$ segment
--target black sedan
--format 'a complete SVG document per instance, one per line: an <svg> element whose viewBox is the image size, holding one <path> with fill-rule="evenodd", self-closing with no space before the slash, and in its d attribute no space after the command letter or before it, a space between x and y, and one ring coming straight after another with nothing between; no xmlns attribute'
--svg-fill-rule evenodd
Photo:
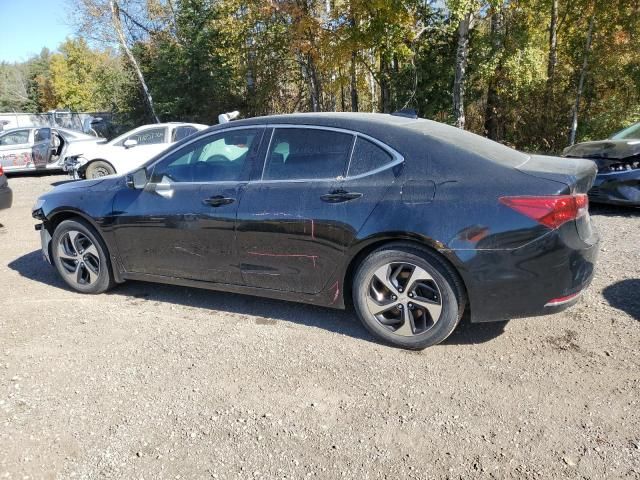
<svg viewBox="0 0 640 480"><path fill-rule="evenodd" d="M213 127L180 142L129 174L65 184L40 197L33 210L45 254L69 286L82 293L99 293L130 279L214 289L343 308L351 302L364 325L378 338L397 346L418 350L448 338L467 308L474 323L557 312L575 303L592 278L599 240L590 222L587 194L597 172L593 162L526 155L472 134L433 121L381 114L329 114L284 115L242 120Z"/></svg>
<svg viewBox="0 0 640 480"><path fill-rule="evenodd" d="M580 143L567 148L563 153L564 157L575 158L588 158L597 163L598 173L593 186L589 192L589 196L594 202L628 206L640 206L640 123L636 123L605 140Z"/></svg>

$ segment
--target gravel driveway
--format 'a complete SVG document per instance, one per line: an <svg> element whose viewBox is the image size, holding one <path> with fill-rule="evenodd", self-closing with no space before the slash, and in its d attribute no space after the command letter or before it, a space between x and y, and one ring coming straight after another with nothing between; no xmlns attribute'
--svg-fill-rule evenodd
<svg viewBox="0 0 640 480"><path fill-rule="evenodd" d="M497 478L640 478L640 211L592 207L594 219L604 239L595 281L576 308L554 316L483 325L462 324L446 343L418 353L394 349L376 343L351 314L291 303L177 287L131 282L101 296L85 296L68 291L53 269L41 260L38 237L29 211L37 196L65 177L52 175L13 177L14 207L0 213L0 378L0 478L183 478Z"/></svg>

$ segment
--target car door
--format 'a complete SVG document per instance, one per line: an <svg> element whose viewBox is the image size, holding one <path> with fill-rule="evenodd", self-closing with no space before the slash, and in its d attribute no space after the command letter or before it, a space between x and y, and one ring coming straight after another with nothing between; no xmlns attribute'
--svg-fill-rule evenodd
<svg viewBox="0 0 640 480"><path fill-rule="evenodd" d="M355 137L354 133L322 128L280 126L273 130L263 169L259 176L246 187L238 214L238 253L244 281L247 285L271 289L309 293L317 293L323 289L343 258L345 231L351 229L342 212L343 207L329 197L339 189L340 181L346 170Z"/></svg>
<svg viewBox="0 0 640 480"><path fill-rule="evenodd" d="M262 134L263 128L239 128L211 134L183 145L148 168L150 180L144 189L125 189L119 192L114 200L114 233L122 262L127 271L141 274L166 276L222 283L240 284L241 278L234 249L236 214L243 188L247 181Z"/></svg>
<svg viewBox="0 0 640 480"><path fill-rule="evenodd" d="M3 132L0 136L0 165L7 171L30 168L33 162L33 158L30 141L31 129L19 129Z"/></svg>
<svg viewBox="0 0 640 480"><path fill-rule="evenodd" d="M50 127L43 127L35 130L34 133L34 142L31 148L32 152L33 163L36 169L46 168L47 164L51 161L52 151L52 133Z"/></svg>

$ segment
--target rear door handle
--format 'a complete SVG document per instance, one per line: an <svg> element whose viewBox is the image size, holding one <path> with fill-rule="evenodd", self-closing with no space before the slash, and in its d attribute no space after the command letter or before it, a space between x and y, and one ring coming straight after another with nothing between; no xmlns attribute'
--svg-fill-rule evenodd
<svg viewBox="0 0 640 480"><path fill-rule="evenodd" d="M214 207L224 206L235 202L234 198L225 197L221 195L217 195L212 197L204 199L203 204Z"/></svg>
<svg viewBox="0 0 640 480"><path fill-rule="evenodd" d="M344 190L336 190L324 195L320 197L322 201L329 203L339 203L348 201L356 199L362 197L362 193L352 192L348 192Z"/></svg>

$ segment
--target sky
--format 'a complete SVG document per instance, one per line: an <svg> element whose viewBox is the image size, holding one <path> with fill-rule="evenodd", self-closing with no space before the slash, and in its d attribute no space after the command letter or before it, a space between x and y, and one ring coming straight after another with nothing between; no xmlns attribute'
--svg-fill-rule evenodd
<svg viewBox="0 0 640 480"><path fill-rule="evenodd" d="M68 23L68 5L67 0L0 0L0 61L13 62L26 60L31 56L40 52L44 46L54 51L67 36L72 36L72 29Z"/></svg>

